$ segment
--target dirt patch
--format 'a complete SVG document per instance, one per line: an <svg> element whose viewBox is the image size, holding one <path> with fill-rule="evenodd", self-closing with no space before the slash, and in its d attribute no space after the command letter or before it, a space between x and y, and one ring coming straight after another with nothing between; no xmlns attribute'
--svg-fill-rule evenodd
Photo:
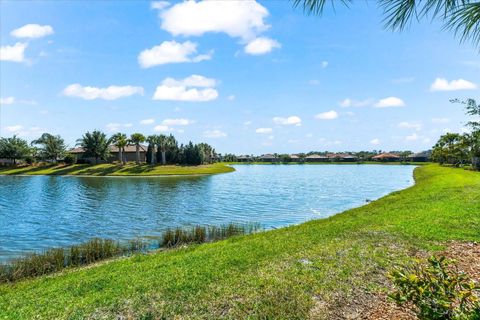
<svg viewBox="0 0 480 320"><path fill-rule="evenodd" d="M334 303L326 304L319 300L312 311L313 319L332 319L387 320L391 319L406 320L414 320L418 319L409 307L399 306L389 300L386 294L372 294L360 289L356 290L347 297L343 297L339 296L334 299ZM445 256L450 259L454 260L459 270L465 272L473 280L480 282L480 243L472 242L467 242L451 241L446 244L446 250L435 254L437 256ZM391 290L391 283L385 279L384 286ZM421 254L422 259L427 257Z"/></svg>

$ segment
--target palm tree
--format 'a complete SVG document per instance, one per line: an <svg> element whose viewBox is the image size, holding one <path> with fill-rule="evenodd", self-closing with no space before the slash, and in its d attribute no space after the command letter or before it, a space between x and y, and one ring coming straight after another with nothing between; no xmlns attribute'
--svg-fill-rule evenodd
<svg viewBox="0 0 480 320"><path fill-rule="evenodd" d="M122 165L123 165L125 161L124 162L123 153L124 149L128 144L127 136L125 134L121 133L116 133L116 134L112 136L112 141L114 145L118 148L119 156L119 160Z"/></svg>
<svg viewBox="0 0 480 320"><path fill-rule="evenodd" d="M166 152L168 148L169 142L169 138L165 135L162 134L157 136L157 143L158 149L161 153L161 157L162 165L165 165L166 163Z"/></svg>
<svg viewBox="0 0 480 320"><path fill-rule="evenodd" d="M56 162L60 158L64 156L66 152L66 146L64 141L59 135L55 136L48 133L43 133L40 138L32 141L31 144L33 146L37 145L41 145L41 148L39 150L39 154L42 158Z"/></svg>
<svg viewBox="0 0 480 320"><path fill-rule="evenodd" d="M110 154L109 147L111 143L111 139L108 139L105 133L100 131L96 130L92 132L93 133L88 132L82 136L82 138L77 140L77 145L81 146L84 151L84 155L88 157L95 157L95 164L98 164L99 159L106 160Z"/></svg>
<svg viewBox="0 0 480 320"><path fill-rule="evenodd" d="M129 142L135 145L136 147L136 164L138 165L140 162L140 144L144 142L145 142L146 139L144 135L140 133L133 133L130 137Z"/></svg>
<svg viewBox="0 0 480 320"><path fill-rule="evenodd" d="M476 47L480 44L480 2L477 0L414 0L376 0L383 9L385 27L394 30L402 30L406 28L413 19L419 20L423 18L433 19L438 18L443 21L445 29L449 29L453 31L455 35L460 36L460 41L471 40ZM323 13L327 0L293 0L294 7L300 6L308 14L320 15ZM348 6L353 0L330 0L332 6L338 3Z"/></svg>
<svg viewBox="0 0 480 320"><path fill-rule="evenodd" d="M149 135L146 140L149 144L150 154L151 155L150 160L150 164L155 164L155 147L157 144L158 136L154 135Z"/></svg>

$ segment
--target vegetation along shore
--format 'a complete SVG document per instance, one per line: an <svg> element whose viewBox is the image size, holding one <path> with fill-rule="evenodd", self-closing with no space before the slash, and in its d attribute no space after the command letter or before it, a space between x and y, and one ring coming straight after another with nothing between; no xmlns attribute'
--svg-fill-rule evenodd
<svg viewBox="0 0 480 320"><path fill-rule="evenodd" d="M480 174L477 172L429 164L415 169L416 184L412 187L389 195L362 207L350 210L327 219L311 221L300 225L230 239L209 244L191 245L149 255L138 254L131 257L84 268L68 270L57 274L0 286L0 319L37 319L130 318L149 319L183 317L211 319L226 318L277 318L300 319L324 317L334 319L340 314L351 314L357 312L387 312L375 308L390 305L386 296L392 286L387 274L398 265L417 258L454 247L463 248L461 254L475 247L474 242L480 240L478 229L480 222Z"/></svg>

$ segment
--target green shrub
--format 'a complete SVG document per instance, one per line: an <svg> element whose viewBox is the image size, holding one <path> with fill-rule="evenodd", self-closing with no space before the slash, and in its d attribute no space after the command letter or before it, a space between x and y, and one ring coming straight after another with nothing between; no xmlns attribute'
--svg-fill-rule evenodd
<svg viewBox="0 0 480 320"><path fill-rule="evenodd" d="M76 163L77 161L76 156L71 154L67 154L64 158L63 162L68 165L71 165Z"/></svg>
<svg viewBox="0 0 480 320"><path fill-rule="evenodd" d="M29 165L33 164L34 162L34 158L31 156L26 156L25 158L25 162Z"/></svg>
<svg viewBox="0 0 480 320"><path fill-rule="evenodd" d="M406 266L394 270L390 275L394 285L395 290L389 295L397 304L402 305L412 306L419 319L427 319L431 320L444 319L446 320L451 319L461 320L465 319L480 319L480 307L479 298L480 288L477 283L469 279L465 273L459 271L457 266L444 257L437 258L433 256L426 262L421 262L417 261Z"/></svg>

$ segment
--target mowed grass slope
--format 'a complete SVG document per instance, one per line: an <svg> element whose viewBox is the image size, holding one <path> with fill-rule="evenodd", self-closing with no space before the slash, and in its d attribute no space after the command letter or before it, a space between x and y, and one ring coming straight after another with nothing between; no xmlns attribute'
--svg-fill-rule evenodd
<svg viewBox="0 0 480 320"><path fill-rule="evenodd" d="M327 219L311 221L300 225L219 242L145 255L139 255L57 275L30 280L11 285L0 286L0 319L74 319L97 318L114 319L120 316L143 319L172 318L192 319L245 318L258 319L277 318L290 319L321 318L326 306L334 307L343 301L358 297L359 292L376 292L384 290L385 273L396 263L404 261L417 250L433 250L441 248L442 242L449 240L480 240L480 173L429 165L415 169L416 186L390 195L362 207L347 211Z"/></svg>
<svg viewBox="0 0 480 320"><path fill-rule="evenodd" d="M116 164L105 164L91 165L85 164L63 165L28 166L15 168L5 167L0 167L0 175L73 175L96 176L147 176L170 175L184 175L207 174L225 173L235 171L232 167L219 163L207 165L191 166L169 165L152 165L144 164L138 165L130 163L123 166Z"/></svg>

